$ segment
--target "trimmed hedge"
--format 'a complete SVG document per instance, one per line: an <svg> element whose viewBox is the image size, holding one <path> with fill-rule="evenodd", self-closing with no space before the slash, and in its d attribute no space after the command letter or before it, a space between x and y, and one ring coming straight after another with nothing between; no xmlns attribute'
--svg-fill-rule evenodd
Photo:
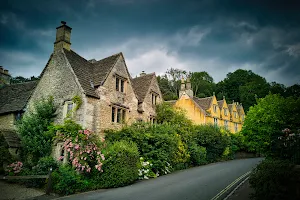
<svg viewBox="0 0 300 200"><path fill-rule="evenodd" d="M194 142L190 144L189 148L191 163L193 166L197 166L201 165L206 164L207 160L206 162L206 157L207 151L206 153L206 148L198 145Z"/></svg>
<svg viewBox="0 0 300 200"><path fill-rule="evenodd" d="M124 186L132 183L138 179L139 152L137 146L133 142L123 141L118 141L108 145L104 153L104 154L107 159L103 162L103 173L92 174L94 185L94 187L103 188L115 187Z"/></svg>

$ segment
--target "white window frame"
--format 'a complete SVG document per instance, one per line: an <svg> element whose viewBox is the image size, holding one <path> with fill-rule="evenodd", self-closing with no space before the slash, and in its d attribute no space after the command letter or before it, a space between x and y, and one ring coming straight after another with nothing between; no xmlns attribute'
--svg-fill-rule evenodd
<svg viewBox="0 0 300 200"><path fill-rule="evenodd" d="M66 101L64 102L63 111L63 116L64 120L66 118L73 118L74 116L75 107L75 103L72 101ZM72 105L72 109L71 113L69 110L68 112L68 107L71 103Z"/></svg>
<svg viewBox="0 0 300 200"><path fill-rule="evenodd" d="M214 125L217 126L218 126L218 119L216 118L214 118Z"/></svg>

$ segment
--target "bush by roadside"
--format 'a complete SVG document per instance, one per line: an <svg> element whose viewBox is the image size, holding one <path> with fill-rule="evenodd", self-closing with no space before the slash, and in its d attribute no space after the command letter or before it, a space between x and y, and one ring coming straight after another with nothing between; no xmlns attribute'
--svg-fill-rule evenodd
<svg viewBox="0 0 300 200"><path fill-rule="evenodd" d="M295 200L300 199L300 190L299 192L300 184L300 170L298 169L292 164L288 161L278 160L264 160L255 168L250 176L249 182L254 191L252 195L252 199L257 200L283 200L281 199L290 200Z"/></svg>

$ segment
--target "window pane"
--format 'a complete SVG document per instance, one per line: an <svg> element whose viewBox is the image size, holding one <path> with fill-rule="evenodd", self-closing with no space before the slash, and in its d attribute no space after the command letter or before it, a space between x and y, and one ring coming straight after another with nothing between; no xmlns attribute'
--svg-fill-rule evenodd
<svg viewBox="0 0 300 200"><path fill-rule="evenodd" d="M124 82L125 81L121 80L121 92L124 92Z"/></svg>
<svg viewBox="0 0 300 200"><path fill-rule="evenodd" d="M112 122L115 122L115 107L112 107L112 113L111 118L112 116Z"/></svg>
<svg viewBox="0 0 300 200"><path fill-rule="evenodd" d="M126 117L126 110L123 110L122 118L122 122L125 123Z"/></svg>
<svg viewBox="0 0 300 200"><path fill-rule="evenodd" d="M117 122L120 123L121 121L121 113L122 109L118 108L117 111Z"/></svg>
<svg viewBox="0 0 300 200"><path fill-rule="evenodd" d="M116 90L119 91L119 78L116 78Z"/></svg>
<svg viewBox="0 0 300 200"><path fill-rule="evenodd" d="M73 103L68 103L67 108L67 113L70 113L72 111L73 107Z"/></svg>

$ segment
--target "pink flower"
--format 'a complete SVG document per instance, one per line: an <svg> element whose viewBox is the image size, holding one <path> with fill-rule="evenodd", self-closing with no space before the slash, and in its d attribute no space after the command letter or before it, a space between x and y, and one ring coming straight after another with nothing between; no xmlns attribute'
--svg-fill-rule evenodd
<svg viewBox="0 0 300 200"><path fill-rule="evenodd" d="M104 154L101 154L102 161L103 160L105 160Z"/></svg>
<svg viewBox="0 0 300 200"><path fill-rule="evenodd" d="M76 150L80 149L79 148L79 145L77 143L74 148Z"/></svg>

